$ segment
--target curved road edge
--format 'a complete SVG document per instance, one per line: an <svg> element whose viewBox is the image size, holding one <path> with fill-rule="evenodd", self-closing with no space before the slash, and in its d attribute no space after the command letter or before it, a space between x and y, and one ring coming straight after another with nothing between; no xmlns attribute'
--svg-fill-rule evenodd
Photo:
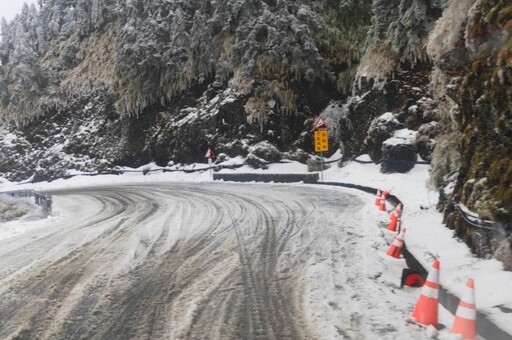
<svg viewBox="0 0 512 340"><path fill-rule="evenodd" d="M242 182L252 181L271 182L287 182L289 183L302 181L305 184L332 186L342 187L362 191L371 194L375 194L378 188L342 182L321 182L311 181L307 174L302 177L298 174L266 174L262 174L256 177L241 173L242 174L229 174L229 178L225 181ZM482 312L477 310L477 326L478 334L487 339L500 340L509 340L511 335L502 329L489 319L488 315ZM439 303L453 315L455 314L460 298L445 288L441 286L439 297ZM402 251L408 267L421 271L428 272L413 254L407 248L405 242ZM402 204L403 209L406 209L402 201L395 195L389 194L386 199L393 205ZM221 176L216 179L225 180Z"/></svg>

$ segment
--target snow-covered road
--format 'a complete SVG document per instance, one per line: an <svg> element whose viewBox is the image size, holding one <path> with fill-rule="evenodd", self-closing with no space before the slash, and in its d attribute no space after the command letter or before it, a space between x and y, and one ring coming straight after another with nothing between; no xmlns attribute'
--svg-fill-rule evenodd
<svg viewBox="0 0 512 340"><path fill-rule="evenodd" d="M0 241L0 338L41 339L156 339L213 339L230 338L261 339L310 339L314 338L373 339L419 338L418 328L391 321L384 309L396 314L396 308L385 295L396 295L394 284L371 284L383 280L366 254L379 246L365 237L368 215L361 198L341 189L325 189L312 186L290 185L167 183L75 189L53 193L57 215L53 224L8 239Z"/></svg>

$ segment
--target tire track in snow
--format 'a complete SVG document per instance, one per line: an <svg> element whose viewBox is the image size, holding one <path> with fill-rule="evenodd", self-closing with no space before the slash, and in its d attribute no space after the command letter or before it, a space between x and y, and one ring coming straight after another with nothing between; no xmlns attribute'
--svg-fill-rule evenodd
<svg viewBox="0 0 512 340"><path fill-rule="evenodd" d="M53 250L47 257L43 265L30 267L20 275L13 266L0 302L0 338L64 338L69 339L186 338L307 339L313 336L303 314L302 287L303 269L314 245L314 222L319 220L322 208L321 192L297 186L263 186L170 184L158 186L136 186L88 189L82 195L77 191L62 191L53 195L71 199L86 195L97 202L95 215L86 222L80 220L44 234L35 242L21 242L24 247L6 252L5 262L24 256L30 258L33 251L39 254L47 242ZM281 195L283 190L289 191L285 196ZM81 235L85 239L76 241Z"/></svg>
<svg viewBox="0 0 512 340"><path fill-rule="evenodd" d="M107 249L107 245L117 242L126 234L125 224L134 226L139 222L143 221L156 212L158 206L154 204L145 206L141 213L135 214L132 221L127 217L123 217L119 220L116 215L123 209L112 209L113 214L108 217L103 217L94 221L95 225L104 224L108 221L114 219L113 224L100 233L97 237L80 245L64 256L39 268L35 268L32 275L19 281L16 286L17 290L31 292L28 297L16 296L15 303L8 308L2 310L11 314L5 316L0 311L0 319L9 318L17 318L26 321L21 337L32 338L45 336L40 332L35 332L32 325L42 323L50 315L55 314L59 304L54 301L65 301L74 289L80 282L88 270L92 271L100 265L96 260L105 261L102 255ZM113 207L121 206L128 212L131 203L135 202L132 198L122 195L117 196L119 205ZM32 296L37 296L39 303L33 304ZM80 230L87 226L79 226ZM94 303L91 299L87 303ZM108 201L112 202L109 197Z"/></svg>

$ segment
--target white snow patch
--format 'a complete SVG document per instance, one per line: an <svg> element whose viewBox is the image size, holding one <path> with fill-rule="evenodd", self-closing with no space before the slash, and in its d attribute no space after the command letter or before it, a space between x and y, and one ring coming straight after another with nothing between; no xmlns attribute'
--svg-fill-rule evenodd
<svg viewBox="0 0 512 340"><path fill-rule="evenodd" d="M398 124L399 124L399 121L395 118L393 113L391 112L386 112L377 118L377 121L382 123L391 122Z"/></svg>
<svg viewBox="0 0 512 340"><path fill-rule="evenodd" d="M17 136L12 133L8 133L3 136L3 141L6 146L12 146L14 145L17 138Z"/></svg>
<svg viewBox="0 0 512 340"><path fill-rule="evenodd" d="M402 129L395 131L392 137L383 142L383 144L388 145L410 144L412 144L416 138L417 132L417 131L406 129Z"/></svg>

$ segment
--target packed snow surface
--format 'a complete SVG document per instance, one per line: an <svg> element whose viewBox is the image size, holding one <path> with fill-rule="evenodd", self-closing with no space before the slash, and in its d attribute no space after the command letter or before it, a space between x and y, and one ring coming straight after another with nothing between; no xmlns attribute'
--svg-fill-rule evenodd
<svg viewBox="0 0 512 340"><path fill-rule="evenodd" d="M314 191L315 204L322 205L322 194L330 202L340 195L349 198L349 203L341 200L339 209L323 209L325 216L307 215L311 228L302 230L300 237L291 239L289 253L292 258L297 250L314 252L304 257L303 269L299 274L305 318L315 336L325 339L403 339L420 338L458 339L448 333L453 316L441 307L439 321L447 327L439 331L422 328L407 321L420 293L417 288L400 288L401 270L406 267L404 260L384 255L395 235L387 231L388 214L377 210L374 204L375 196L355 190L315 185L247 184L211 183L209 171L193 173L174 172L170 173L152 172L144 176L139 172L128 172L119 176L77 177L45 183L19 185L6 182L2 184L1 191L26 188L42 191L83 188L87 190L104 186L129 186L135 183L142 188L148 185L180 182L202 184L206 188L216 188L239 195L254 192L256 196L271 193L277 201L293 206L304 187ZM403 226L407 228L405 239L408 248L425 268L430 268L434 257L441 261L440 284L456 295L460 295L468 277L475 280L476 305L479 311L484 311L500 327L512 335L511 313L503 312L512 307L512 272L504 272L499 261L479 259L473 256L465 244L454 238L454 233L443 225L441 214L435 209L438 194L427 189L428 165L417 164L408 174L380 174L378 165L353 162L343 167L333 166L323 174L325 182L340 182L364 185L390 191L404 202ZM77 201L55 199L54 216L38 221L10 222L0 224L0 240L14 242L45 228L63 227L70 218L88 219L87 211L99 209L98 203L84 195ZM271 165L268 170L256 170L246 167L235 170L221 170L227 172L295 173L307 171L306 166L296 162ZM199 300L187 301L190 315L184 314L178 326L186 330L198 306ZM151 239L151 229L143 228L133 240L135 249L140 239ZM82 234L83 239L72 241L81 244L96 236L92 230L90 235ZM304 240L314 240L314 248L301 248ZM206 164L195 164L187 168L201 168ZM9 281L2 275L0 282ZM359 160L370 160L366 155Z"/></svg>

